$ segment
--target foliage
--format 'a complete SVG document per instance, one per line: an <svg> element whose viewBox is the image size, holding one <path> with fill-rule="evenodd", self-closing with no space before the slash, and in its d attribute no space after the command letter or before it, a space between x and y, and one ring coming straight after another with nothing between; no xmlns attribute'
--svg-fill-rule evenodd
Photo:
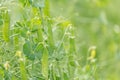
<svg viewBox="0 0 120 80"><path fill-rule="evenodd" d="M120 30L119 17L119 0L70 0L72 1L66 0L56 0L58 1L52 0L51 4L51 12L53 16L58 16L63 15L72 21L72 22L75 26L75 33L77 46L76 49L79 54L80 58L81 58L80 63L81 67L83 68L86 64L86 59L89 52L89 48L93 47L91 46L96 46L96 56L97 60L96 65L96 72L94 76L96 76L96 79L94 80L119 80L119 73L120 69L118 67L120 66L119 61L119 41L120 35L119 37ZM89 71L93 72L92 70ZM59 13L60 12L62 13Z"/></svg>
<svg viewBox="0 0 120 80"><path fill-rule="evenodd" d="M72 1L66 0L9 0L0 0L0 80L58 80L114 80L119 80L119 34L120 30L119 23L119 11L117 14L117 7L119 0L110 1L108 0L70 0Z"/></svg>

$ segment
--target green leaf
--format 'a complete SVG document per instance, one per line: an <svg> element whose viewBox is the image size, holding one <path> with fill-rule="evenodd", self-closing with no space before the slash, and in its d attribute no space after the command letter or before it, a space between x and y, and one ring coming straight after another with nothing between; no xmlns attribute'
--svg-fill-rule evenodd
<svg viewBox="0 0 120 80"><path fill-rule="evenodd" d="M3 20L1 14L0 15L0 26L3 25Z"/></svg>
<svg viewBox="0 0 120 80"><path fill-rule="evenodd" d="M22 29L21 30L21 36L25 38L26 38L27 34L26 36L27 30L28 29L24 28Z"/></svg>
<svg viewBox="0 0 120 80"><path fill-rule="evenodd" d="M0 26L3 25L3 20L0 19Z"/></svg>
<svg viewBox="0 0 120 80"><path fill-rule="evenodd" d="M10 76L8 71L5 70L4 73L4 79L6 80L10 80L10 77L8 76Z"/></svg>
<svg viewBox="0 0 120 80"><path fill-rule="evenodd" d="M40 6L40 8L44 7L44 0L29 0L29 3L33 6L39 8Z"/></svg>
<svg viewBox="0 0 120 80"><path fill-rule="evenodd" d="M26 42L23 46L23 51L24 53L28 59L33 60L35 59L35 56L32 51L33 51L32 48L31 42L30 41L26 41Z"/></svg>
<svg viewBox="0 0 120 80"><path fill-rule="evenodd" d="M19 1L24 7L27 3L27 0L19 0Z"/></svg>
<svg viewBox="0 0 120 80"><path fill-rule="evenodd" d="M34 51L35 51L35 56L39 59L41 59L43 52L44 49L43 44L38 44Z"/></svg>
<svg viewBox="0 0 120 80"><path fill-rule="evenodd" d="M20 0L18 1L24 4L26 1L27 0Z"/></svg>

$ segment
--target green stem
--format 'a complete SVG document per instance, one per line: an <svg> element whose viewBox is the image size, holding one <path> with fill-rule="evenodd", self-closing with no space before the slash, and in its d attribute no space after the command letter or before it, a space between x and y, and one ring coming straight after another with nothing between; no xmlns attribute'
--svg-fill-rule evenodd
<svg viewBox="0 0 120 80"><path fill-rule="evenodd" d="M46 31L45 30L45 26L44 22L43 11L41 7L39 7L41 19L42 27L42 29L45 35L46 34L47 35Z"/></svg>

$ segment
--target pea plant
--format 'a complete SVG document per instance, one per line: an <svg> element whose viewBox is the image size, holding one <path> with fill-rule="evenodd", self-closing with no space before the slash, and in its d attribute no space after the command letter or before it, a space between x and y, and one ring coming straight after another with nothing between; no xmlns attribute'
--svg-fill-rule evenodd
<svg viewBox="0 0 120 80"><path fill-rule="evenodd" d="M0 80L78 80L82 77L77 75L82 74L83 74L79 63L80 61L80 57L78 56L78 52L76 51L75 36L74 28L72 24L71 25L71 21L61 16L57 17L52 17L50 14L49 0L8 0L10 1L4 0L0 0ZM87 70L90 69L90 66L87 66ZM95 52L93 52L92 55L95 55Z"/></svg>

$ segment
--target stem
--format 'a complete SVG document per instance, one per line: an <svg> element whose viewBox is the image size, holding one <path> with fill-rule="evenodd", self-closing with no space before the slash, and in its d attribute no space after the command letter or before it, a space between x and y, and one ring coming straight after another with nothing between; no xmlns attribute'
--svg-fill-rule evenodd
<svg viewBox="0 0 120 80"><path fill-rule="evenodd" d="M39 7L41 19L42 27L42 29L45 35L46 34L47 36L46 30L45 32L45 27L43 15L43 11L41 7Z"/></svg>

